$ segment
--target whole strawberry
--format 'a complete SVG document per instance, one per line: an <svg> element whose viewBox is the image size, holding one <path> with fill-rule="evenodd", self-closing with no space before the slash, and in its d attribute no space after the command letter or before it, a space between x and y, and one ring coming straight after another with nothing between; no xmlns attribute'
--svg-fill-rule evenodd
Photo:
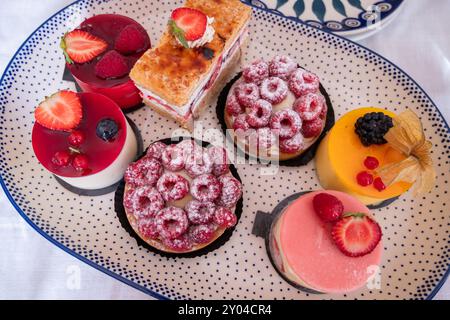
<svg viewBox="0 0 450 320"><path fill-rule="evenodd" d="M336 221L340 219L344 211L344 207L342 203L339 199L332 195L327 193L320 193L315 195L313 199L313 206L315 211L320 218L325 222L332 222Z"/></svg>

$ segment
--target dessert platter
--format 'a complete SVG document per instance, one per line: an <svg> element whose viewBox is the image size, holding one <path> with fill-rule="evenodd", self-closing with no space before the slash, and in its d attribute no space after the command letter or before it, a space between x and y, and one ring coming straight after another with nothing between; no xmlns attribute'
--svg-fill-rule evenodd
<svg viewBox="0 0 450 320"><path fill-rule="evenodd" d="M160 299L428 299L433 297L448 276L449 203L449 128L436 106L418 84L395 65L367 49L338 36L278 15L266 7L251 6L237 0L144 1L96 1L79 0L54 15L30 36L11 61L0 83L0 184L19 214L41 235L70 254L126 284ZM69 72L75 81L66 81L65 70Z"/></svg>

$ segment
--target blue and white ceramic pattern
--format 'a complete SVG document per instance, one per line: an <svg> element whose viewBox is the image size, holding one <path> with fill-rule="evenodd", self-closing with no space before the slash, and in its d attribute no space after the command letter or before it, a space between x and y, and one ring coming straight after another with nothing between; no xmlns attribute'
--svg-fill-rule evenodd
<svg viewBox="0 0 450 320"><path fill-rule="evenodd" d="M63 81L64 59L59 48L60 37L87 17L102 13L118 13L130 16L144 25L155 43L164 29L171 10L181 5L183 1L81 0L52 16L28 38L11 60L0 82L0 182L7 196L22 217L38 232L61 249L109 275L157 298L181 299L185 298L200 299L327 299L332 298L355 299L422 299L434 297L447 275L450 261L449 246L449 178L450 138L449 127L432 101L419 85L399 68L375 53L343 38L268 12L255 8L250 29L251 39L243 53L243 64L260 57L267 58L279 53L291 55L304 67L317 73L330 96L338 118L350 110L362 106L381 106L397 112L410 108L421 116L428 139L434 143L433 159L437 170L436 187L429 195L415 198L408 193L390 206L373 212L383 229L385 250L379 275L373 286L344 295L314 295L296 290L279 277L268 259L263 239L251 234L256 211L270 212L279 201L296 192L319 189L313 162L302 168L281 168L277 175L260 175L260 164L238 164L237 169L244 183L244 206L241 218L230 240L218 249L204 256L188 259L173 259L163 258L139 246L122 227L114 211L114 193L96 197L77 196L62 188L37 161L30 146L34 107L45 97L59 89L72 88L73 84ZM142 108L128 115L140 128L145 144L170 136L179 127L172 121L161 117L148 108ZM220 128L213 105L202 117L204 127Z"/></svg>
<svg viewBox="0 0 450 320"><path fill-rule="evenodd" d="M404 0L386 0L382 1L378 0L243 0L246 2L258 7L263 8L284 16L297 19L312 26L348 37L355 39L360 39L377 31L389 23L398 12Z"/></svg>

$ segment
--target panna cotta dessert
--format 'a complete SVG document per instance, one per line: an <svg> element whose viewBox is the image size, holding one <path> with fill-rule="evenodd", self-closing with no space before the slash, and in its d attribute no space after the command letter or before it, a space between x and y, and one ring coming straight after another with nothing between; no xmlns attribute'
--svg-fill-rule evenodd
<svg viewBox="0 0 450 320"><path fill-rule="evenodd" d="M143 94L144 102L159 113L174 120L187 129L192 130L195 121L209 104L210 100L215 97L223 82L231 72L238 61L240 56L240 50L248 34L248 26L252 11L250 7L237 0L218 1L212 2L208 0L187 0L183 7L175 9L171 14L167 29L160 39L157 46L147 51L135 65L131 72L131 77Z"/></svg>
<svg viewBox="0 0 450 320"><path fill-rule="evenodd" d="M300 157L304 152L317 143L325 127L329 107L324 96L321 92L319 78L314 74L298 67L298 63L288 56L278 55L268 62L259 59L243 68L242 72L224 91L228 90L226 102L222 112L228 133L232 136L239 148L248 154L258 158L283 161Z"/></svg>
<svg viewBox="0 0 450 320"><path fill-rule="evenodd" d="M237 222L236 206L242 195L242 186L240 181L231 174L226 150L220 147L212 146L205 148L189 138L178 143L166 145L162 142L156 142L149 146L145 156L130 165L125 173L125 187L123 203L128 220L132 228L147 244L161 251L171 253L187 253L196 251L207 246L219 238L226 230L235 226Z"/></svg>
<svg viewBox="0 0 450 320"><path fill-rule="evenodd" d="M307 193L290 203L274 220L270 229L269 242L269 251L273 262L279 273L294 285L311 290L317 293L347 293L363 287L380 264L383 248L381 241L382 233L381 228L371 215L367 207L354 197L341 192L328 190Z"/></svg>
<svg viewBox="0 0 450 320"><path fill-rule="evenodd" d="M425 139L419 118L411 111L398 115L386 110L378 108L361 108L349 112L339 119L321 143L317 152L315 160L318 178L323 188L338 190L351 194L367 205L378 205L383 202L399 196L408 191L415 181L420 179L419 184L422 193L427 192L433 187L435 175L430 154L431 144Z"/></svg>
<svg viewBox="0 0 450 320"><path fill-rule="evenodd" d="M85 92L101 93L112 99L123 109L134 107L142 103L142 99L139 91L129 77L129 72L136 62L151 45L149 37L146 31L139 23L132 19L121 15L113 14L100 14L86 20L76 29L65 34L61 42L61 47L64 52L67 67L80 87Z"/></svg>
<svg viewBox="0 0 450 320"><path fill-rule="evenodd" d="M118 105L109 98L103 95L94 93L77 93L70 91L61 91L54 94L41 103L35 110L35 122L32 132L32 143L34 152L38 160L46 169L57 177L73 187L84 190L96 190L105 188L113 185L121 180L128 165L136 158L138 150L136 136Z"/></svg>

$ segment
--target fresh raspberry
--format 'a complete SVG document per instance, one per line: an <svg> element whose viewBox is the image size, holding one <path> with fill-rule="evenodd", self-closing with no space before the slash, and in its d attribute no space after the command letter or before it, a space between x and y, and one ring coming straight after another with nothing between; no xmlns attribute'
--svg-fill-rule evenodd
<svg viewBox="0 0 450 320"><path fill-rule="evenodd" d="M125 182L131 185L138 186L146 186L144 185L154 186L162 174L163 172L163 167L159 161L148 157L145 157L129 165L125 172L124 176Z"/></svg>
<svg viewBox="0 0 450 320"><path fill-rule="evenodd" d="M165 203L163 198L156 188L146 185L148 186L141 186L134 189L133 188L129 190L125 193L124 200L124 204L125 208L129 210L137 219L146 218L151 218L155 216L158 212L164 208Z"/></svg>
<svg viewBox="0 0 450 320"><path fill-rule="evenodd" d="M102 79L111 79L120 78L128 74L130 68L125 58L121 54L114 50L111 50L104 55L97 63L94 68L96 76Z"/></svg>
<svg viewBox="0 0 450 320"><path fill-rule="evenodd" d="M244 108L240 105L234 93L232 93L228 96L227 100L225 108L226 108L226 112L230 115L234 116L238 116L240 114L244 112Z"/></svg>
<svg viewBox="0 0 450 320"><path fill-rule="evenodd" d="M141 30L138 26L134 25L127 25L119 34L116 38L114 46L114 49L121 53L126 55L129 54L133 54L141 51L145 49L147 45L146 35L144 30Z"/></svg>
<svg viewBox="0 0 450 320"><path fill-rule="evenodd" d="M227 154L227 152L224 148L215 146L211 146L213 147L208 148L208 152L211 159L213 163L213 168L212 172L215 176L219 176L228 172L229 170L229 162Z"/></svg>
<svg viewBox="0 0 450 320"><path fill-rule="evenodd" d="M59 151L55 153L52 159L52 163L57 166L64 167L68 166L70 164L71 160L71 154L67 151Z"/></svg>
<svg viewBox="0 0 450 320"><path fill-rule="evenodd" d="M269 70L270 76L273 76L278 77L284 80L288 79L290 74L295 71L297 67L297 63L291 58L289 56L277 55L272 60L269 64Z"/></svg>
<svg viewBox="0 0 450 320"><path fill-rule="evenodd" d="M253 103L249 108L246 119L249 125L255 128L263 127L268 125L272 112L272 105L267 101L260 99Z"/></svg>
<svg viewBox="0 0 450 320"><path fill-rule="evenodd" d="M315 195L313 199L313 206L316 213L324 222L332 222L336 221L340 219L343 213L344 209L343 203L339 199L332 195L327 193L320 193Z"/></svg>
<svg viewBox="0 0 450 320"><path fill-rule="evenodd" d="M214 237L215 233L215 232L214 228L208 225L202 224L201 225L191 226L189 232L189 236L192 240L194 243L201 244L205 244L211 242Z"/></svg>
<svg viewBox="0 0 450 320"><path fill-rule="evenodd" d="M84 142L85 140L85 136L83 132L75 130L76 131L72 131L68 138L69 144L73 146L77 147L81 146Z"/></svg>
<svg viewBox="0 0 450 320"><path fill-rule="evenodd" d="M320 82L318 77L314 74L307 71L303 69L299 68L290 75L288 83L290 90L294 93L296 97L300 97L309 93L315 93L319 90L320 86Z"/></svg>
<svg viewBox="0 0 450 320"><path fill-rule="evenodd" d="M361 171L363 172L358 173L356 179L357 177L357 180L358 184L364 187L368 186L372 184L374 180L372 174L371 174L366 171Z"/></svg>
<svg viewBox="0 0 450 320"><path fill-rule="evenodd" d="M381 228L378 223L363 213L353 213L344 215L345 216L333 225L332 232L331 231L333 240L341 252L350 257L360 257L368 254L376 248L382 237L382 233Z"/></svg>
<svg viewBox="0 0 450 320"><path fill-rule="evenodd" d="M188 235L187 233L186 233L177 238L173 239L163 238L163 244L169 249L173 251L180 252L184 252L188 251L192 248L193 244L191 239Z"/></svg>
<svg viewBox="0 0 450 320"><path fill-rule="evenodd" d="M258 85L265 79L269 77L269 68L268 64L264 61L260 59L253 62L249 65L243 68L243 76L244 80L248 83L254 83Z"/></svg>
<svg viewBox="0 0 450 320"><path fill-rule="evenodd" d="M163 153L167 146L167 145L161 142L154 142L156 143L152 143L148 148L146 154L146 156L160 161Z"/></svg>
<svg viewBox="0 0 450 320"><path fill-rule="evenodd" d="M157 189L163 197L165 201L174 201L179 200L185 197L189 192L189 181L180 175L174 173L166 172L159 179L157 183Z"/></svg>
<svg viewBox="0 0 450 320"><path fill-rule="evenodd" d="M204 202L212 201L216 200L219 196L221 192L221 185L218 180L214 175L210 174L204 174L197 177L192 181L191 186L191 193L193 197L199 201Z"/></svg>
<svg viewBox="0 0 450 320"><path fill-rule="evenodd" d="M206 150L201 147L196 147L192 153L186 157L185 169L189 176L193 178L204 174L208 174L212 172L213 168L213 162L209 154Z"/></svg>
<svg viewBox="0 0 450 320"><path fill-rule="evenodd" d="M145 238L156 240L159 238L159 234L153 219L140 219L137 224L139 233Z"/></svg>
<svg viewBox="0 0 450 320"><path fill-rule="evenodd" d="M257 140L258 152L260 153L264 150L268 150L274 145L276 145L277 139L275 135L271 129L267 127L262 127L264 128L258 128L256 131ZM264 155L264 153L261 154Z"/></svg>
<svg viewBox="0 0 450 320"><path fill-rule="evenodd" d="M235 89L234 89L237 100L241 106L246 107L251 107L254 103L260 99L259 87L256 84L252 83L242 83L238 85L237 85Z"/></svg>
<svg viewBox="0 0 450 320"><path fill-rule="evenodd" d="M323 120L325 119L327 115L328 109L326 102L325 101L325 105L324 107L319 115L319 118Z"/></svg>
<svg viewBox="0 0 450 320"><path fill-rule="evenodd" d="M304 148L304 138L302 134L301 133L297 133L294 137L286 139L280 139L279 143L280 151L284 153L288 153L291 154L296 153L300 151Z"/></svg>
<svg viewBox="0 0 450 320"><path fill-rule="evenodd" d="M307 121L311 121L317 119L315 118L320 118L320 115L323 109L326 108L325 98L321 94L309 93L297 99L294 103L293 108L300 116L302 120Z"/></svg>
<svg viewBox="0 0 450 320"><path fill-rule="evenodd" d="M285 109L275 113L270 120L270 126L274 133L278 135L282 139L286 139L291 138L297 134L300 130L302 126L302 121L300 117L296 112L291 109Z"/></svg>
<svg viewBox="0 0 450 320"><path fill-rule="evenodd" d="M281 103L287 96L288 92L288 87L285 81L280 78L276 77L271 77L266 79L261 83L260 88L260 92L261 98L268 101L274 105Z"/></svg>
<svg viewBox="0 0 450 320"><path fill-rule="evenodd" d="M372 170L376 169L379 165L379 163L378 159L374 157L369 156L364 160L364 164L367 169Z"/></svg>
<svg viewBox="0 0 450 320"><path fill-rule="evenodd" d="M376 177L373 183L373 184L375 188L376 189L380 192L381 192L386 189L386 187L384 183L380 177Z"/></svg>
<svg viewBox="0 0 450 320"><path fill-rule="evenodd" d="M209 201L203 202L196 200L191 200L186 204L185 209L187 213L189 220L192 224L205 224L211 221L213 217L216 207L214 203Z"/></svg>
<svg viewBox="0 0 450 320"><path fill-rule="evenodd" d="M324 121L319 118L314 119L316 120L309 121L305 121L303 122L301 131L304 137L307 138L311 138L319 136L323 129Z"/></svg>
<svg viewBox="0 0 450 320"><path fill-rule="evenodd" d="M244 133L251 128L247 121L246 114L240 114L240 115L236 117L233 124L233 128L236 132L237 135Z"/></svg>
<svg viewBox="0 0 450 320"><path fill-rule="evenodd" d="M89 160L87 156L83 154L78 154L73 158L72 162L72 166L78 171L83 171L88 169L89 165Z"/></svg>
<svg viewBox="0 0 450 320"><path fill-rule="evenodd" d="M183 209L175 207L166 207L158 212L154 220L157 230L161 237L165 239L173 239L177 238L186 233L187 229L188 231L189 223L188 218L186 213Z"/></svg>
<svg viewBox="0 0 450 320"><path fill-rule="evenodd" d="M182 150L174 144L167 146L163 152L161 157L163 166L168 170L173 171L178 171L182 170L185 166L185 158Z"/></svg>
<svg viewBox="0 0 450 320"><path fill-rule="evenodd" d="M216 204L223 207L232 208L238 201L242 195L242 186L240 182L235 178L231 176L227 175L219 176L219 182L221 187L220 195L217 199Z"/></svg>
<svg viewBox="0 0 450 320"><path fill-rule="evenodd" d="M224 228L230 228L236 225L237 221L237 216L229 209L221 206L216 208L213 219L214 223L218 225L219 227Z"/></svg>

